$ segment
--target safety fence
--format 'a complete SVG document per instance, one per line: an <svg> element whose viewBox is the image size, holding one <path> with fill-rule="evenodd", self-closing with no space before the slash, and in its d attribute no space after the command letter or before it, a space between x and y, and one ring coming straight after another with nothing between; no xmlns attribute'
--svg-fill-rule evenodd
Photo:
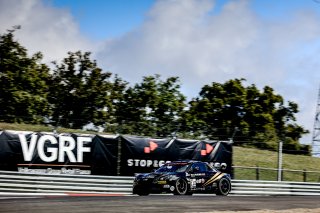
<svg viewBox="0 0 320 213"><path fill-rule="evenodd" d="M261 180L276 181L278 177L278 169L274 168L268 168L256 166L256 167L234 166L233 165L233 170L234 178L240 180L238 179L251 180ZM305 169L303 170L281 169L281 175L282 181L306 182L320 182L320 172L318 171L309 171Z"/></svg>
<svg viewBox="0 0 320 213"><path fill-rule="evenodd" d="M83 175L39 174L32 174L4 171L0 171L0 196L21 195L25 195L32 196L44 194L51 195L63 195L75 193L79 193L88 194L92 193L97 194L112 194L131 195L132 189L133 177L115 176L103 176ZM320 196L320 183L300 182L289 182L242 180L232 180L232 195L315 195Z"/></svg>

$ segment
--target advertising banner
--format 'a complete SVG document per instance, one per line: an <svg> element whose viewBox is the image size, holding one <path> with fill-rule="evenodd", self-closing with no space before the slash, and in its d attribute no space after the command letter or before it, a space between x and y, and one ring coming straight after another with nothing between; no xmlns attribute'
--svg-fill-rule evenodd
<svg viewBox="0 0 320 213"><path fill-rule="evenodd" d="M121 174L126 175L132 175L135 173L140 173L149 172L159 167L168 161L195 160L209 162L211 165L230 173L232 164L232 146L228 142L216 141L202 141L194 140L172 139L157 139L137 137L128 137L122 136L122 141L121 170Z"/></svg>
<svg viewBox="0 0 320 213"><path fill-rule="evenodd" d="M91 152L90 158L88 161L91 167L91 174L94 175L117 175L117 171L118 151L119 143L120 143L119 139L117 136L97 135L92 139Z"/></svg>
<svg viewBox="0 0 320 213"><path fill-rule="evenodd" d="M172 139L156 139L139 137L121 136L121 174L126 175L134 175L134 173L150 172L152 169L157 168L164 164L166 161L170 161L175 160L174 153L170 153L170 147L174 140Z"/></svg>
<svg viewBox="0 0 320 213"><path fill-rule="evenodd" d="M107 136L76 134L33 133L8 131L2 131L0 135L0 170L16 171L38 173L43 173L82 174L87 174L116 175L116 170L118 139L114 136Z"/></svg>
<svg viewBox="0 0 320 213"><path fill-rule="evenodd" d="M22 153L21 144L19 140L18 134L14 134L7 131L0 131L0 170L13 171L17 171L17 165L18 163L23 161L23 157ZM29 134L26 133L26 137L29 137Z"/></svg>
<svg viewBox="0 0 320 213"><path fill-rule="evenodd" d="M232 145L224 141L211 141L189 140L170 138L159 139L143 137L133 136L98 135L88 134L70 134L66 133L60 134L35 132L0 131L0 170L15 171L30 173L87 174L100 175L116 175L131 176L137 173L149 172L158 168L166 162L182 160L196 160L208 162L217 168L231 174L232 156Z"/></svg>

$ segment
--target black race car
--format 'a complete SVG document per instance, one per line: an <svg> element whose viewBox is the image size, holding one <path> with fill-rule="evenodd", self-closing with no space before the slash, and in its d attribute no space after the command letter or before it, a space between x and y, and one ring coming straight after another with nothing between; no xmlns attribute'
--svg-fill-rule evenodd
<svg viewBox="0 0 320 213"><path fill-rule="evenodd" d="M174 162L166 163L158 169L151 173L137 174L134 180L133 187L133 194L143 195L147 195L151 193L172 193L176 195L191 195L194 193L214 193L218 195L228 195L231 190L231 178L229 174L223 173L213 168L207 162L193 161L176 161Z"/></svg>

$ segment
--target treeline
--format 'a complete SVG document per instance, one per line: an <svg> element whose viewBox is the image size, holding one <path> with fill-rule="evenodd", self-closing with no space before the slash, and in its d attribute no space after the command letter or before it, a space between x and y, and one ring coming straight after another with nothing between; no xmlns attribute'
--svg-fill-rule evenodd
<svg viewBox="0 0 320 213"><path fill-rule="evenodd" d="M178 77L163 79L158 75L143 77L142 82L132 85L117 75L103 70L98 66L96 61L91 59L89 52L69 52L66 58L59 62L54 62L52 67L41 62L43 55L39 52L29 57L27 49L14 38L14 34L18 27L13 28L0 36L0 122L35 124L42 124L76 129L80 129L89 124L101 128L105 132L140 135L155 137L174 137L227 140L233 139L235 145L249 146L272 150L276 150L281 139L284 143L284 151L289 153L310 154L310 147L299 143L299 139L308 131L296 123L295 115L298 111L298 105L292 101L285 102L283 97L275 93L271 87L265 86L261 91L254 84L245 86L245 79L233 79L223 83L214 83L203 86L198 96L193 98L188 103L185 95L180 90L181 85Z"/></svg>

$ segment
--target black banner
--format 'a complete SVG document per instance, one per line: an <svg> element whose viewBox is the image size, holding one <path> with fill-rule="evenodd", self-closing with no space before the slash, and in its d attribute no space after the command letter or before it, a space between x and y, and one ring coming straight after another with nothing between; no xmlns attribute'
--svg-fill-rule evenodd
<svg viewBox="0 0 320 213"><path fill-rule="evenodd" d="M142 137L107 135L77 134L62 134L27 132L3 131L0 134L0 170L47 173L80 174L107 175L118 175L131 176L137 173L149 172L159 167L168 161L187 160L196 160L208 162L214 166L231 174L232 158L232 144L222 141L207 141L176 139L172 138L158 139Z"/></svg>
<svg viewBox="0 0 320 213"><path fill-rule="evenodd" d="M119 145L118 145L120 142L118 137L116 136L96 135L93 139L91 147L92 147L91 152L91 158L90 162L91 168L91 174L96 175L116 175L118 174L117 170L118 150Z"/></svg>
<svg viewBox="0 0 320 213"><path fill-rule="evenodd" d="M156 169L167 161L190 160L196 160L208 162L214 166L224 170L226 172L231 173L232 159L232 146L228 142L214 141L201 141L193 140L171 139L158 139L135 137L122 137L122 141L121 172L122 175L132 175L136 173L150 172L152 169Z"/></svg>
<svg viewBox="0 0 320 213"><path fill-rule="evenodd" d="M132 175L135 173L150 172L152 169L157 168L162 165L167 161L175 160L174 153L170 152L169 146L170 147L174 141L173 139L157 139L137 137L122 136L121 139L121 174L126 175Z"/></svg>

